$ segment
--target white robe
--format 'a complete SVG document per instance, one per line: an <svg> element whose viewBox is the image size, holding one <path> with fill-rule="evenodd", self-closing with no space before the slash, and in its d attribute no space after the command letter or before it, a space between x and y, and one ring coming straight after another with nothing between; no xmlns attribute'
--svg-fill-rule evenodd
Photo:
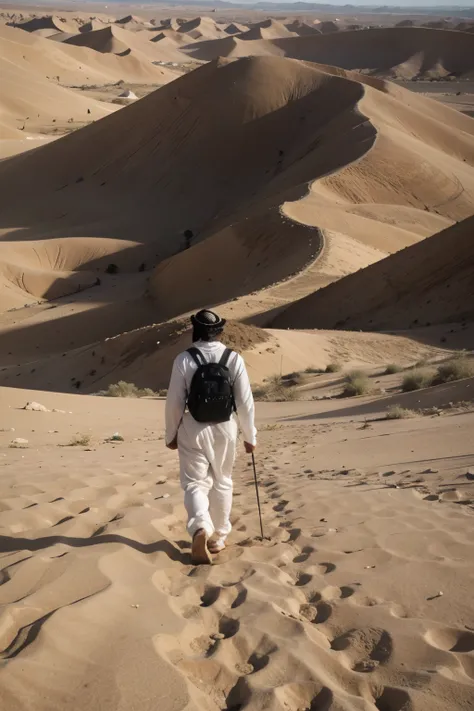
<svg viewBox="0 0 474 711"><path fill-rule="evenodd" d="M229 422L214 424L199 423L185 410L187 397L197 365L189 353L183 352L175 359L166 404L166 444L171 443L177 435L180 464L181 485L184 491L184 501L188 516L188 531L192 537L201 527L210 536L216 533L220 543L231 531L230 516L232 501L232 473L239 427L234 415ZM248 377L243 358L233 351L228 362L239 423L246 442L256 445L256 431L254 421L254 402ZM192 345L200 350L207 362L218 362L226 347L220 342L199 342Z"/></svg>

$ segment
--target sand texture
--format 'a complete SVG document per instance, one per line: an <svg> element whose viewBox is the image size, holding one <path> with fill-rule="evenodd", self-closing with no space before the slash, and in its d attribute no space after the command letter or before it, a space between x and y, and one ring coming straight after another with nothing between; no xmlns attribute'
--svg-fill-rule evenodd
<svg viewBox="0 0 474 711"><path fill-rule="evenodd" d="M452 17L339 7L336 12L277 12L221 6L203 11L198 7L112 7L0 9L0 672L0 709L7 711L474 711L474 118L474 41L469 13L452 9ZM164 446L165 400L173 359L191 343L190 313L208 306L227 319L224 343L244 356L257 401L257 463L265 538L261 541L252 468L240 442L234 476L233 529L226 548L209 565L192 566L177 456Z"/></svg>

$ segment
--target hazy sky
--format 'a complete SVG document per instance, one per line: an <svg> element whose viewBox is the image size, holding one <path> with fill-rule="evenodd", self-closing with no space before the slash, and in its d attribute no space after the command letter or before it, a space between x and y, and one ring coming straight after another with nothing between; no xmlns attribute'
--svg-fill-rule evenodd
<svg viewBox="0 0 474 711"><path fill-rule="evenodd" d="M386 6L392 8L400 7L407 8L440 8L454 10L457 8L470 8L474 9L474 4L473 0L457 0L454 4L441 0L438 2L434 0L395 0L392 2L382 0L379 4L373 0L315 0L313 2L323 4L329 4L337 6L351 5L377 8ZM240 2L254 4L260 0L240 0ZM274 0L274 2L292 2L298 0ZM301 0L311 3L313 0ZM272 0L264 0L262 1L272 2ZM186 0L183 0L184 5Z"/></svg>

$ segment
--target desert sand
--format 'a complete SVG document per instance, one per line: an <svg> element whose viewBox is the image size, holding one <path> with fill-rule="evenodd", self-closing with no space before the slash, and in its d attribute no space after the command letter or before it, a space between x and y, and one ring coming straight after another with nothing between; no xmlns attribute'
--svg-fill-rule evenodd
<svg viewBox="0 0 474 711"><path fill-rule="evenodd" d="M474 47L468 16L359 13L267 13L249 8L176 8L87 6L80 11L66 4L60 8L5 8L0 11L0 216L0 706L8 711L467 711L474 709L474 396L474 122L471 106ZM236 464L233 528L228 547L210 566L192 567L176 455L165 448L163 436L165 397L174 356L190 345L189 313L207 305L228 319L225 342L244 355L257 398L258 466L265 538L260 539L252 470L242 447ZM110 388L142 397L104 397Z"/></svg>

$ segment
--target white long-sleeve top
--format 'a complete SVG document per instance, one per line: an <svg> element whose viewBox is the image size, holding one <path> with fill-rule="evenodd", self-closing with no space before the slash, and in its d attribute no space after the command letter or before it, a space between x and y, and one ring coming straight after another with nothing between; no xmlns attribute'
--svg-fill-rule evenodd
<svg viewBox="0 0 474 711"><path fill-rule="evenodd" d="M173 366L171 378L167 396L165 416L166 426L166 444L171 443L175 438L186 408L187 394L189 393L192 379L197 369L197 365L191 355L186 351L176 357ZM255 410L253 397L247 372L243 358L237 353L233 351L226 366L229 368L237 414L244 439L248 443L256 445ZM199 349L207 362L218 362L224 353L225 345L217 341L210 342L198 341L192 345Z"/></svg>

